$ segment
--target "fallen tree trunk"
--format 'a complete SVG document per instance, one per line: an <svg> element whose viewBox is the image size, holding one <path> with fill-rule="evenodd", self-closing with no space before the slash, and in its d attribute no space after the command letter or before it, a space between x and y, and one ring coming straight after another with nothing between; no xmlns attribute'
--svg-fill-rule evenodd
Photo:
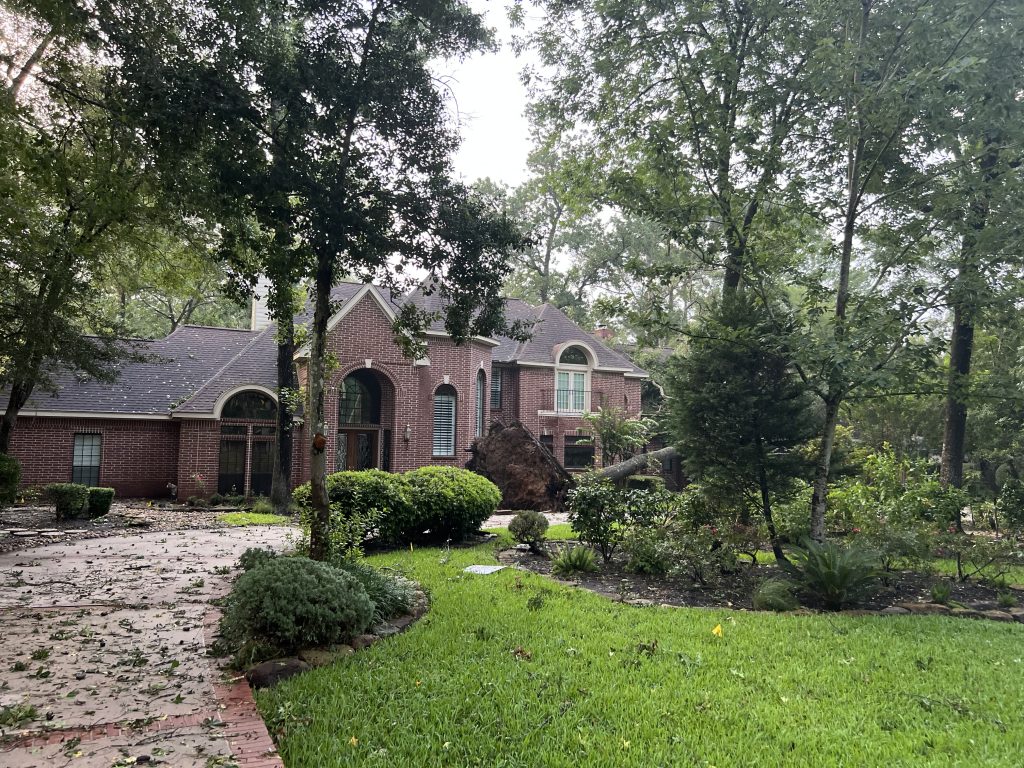
<svg viewBox="0 0 1024 768"><path fill-rule="evenodd" d="M599 470L598 475L614 482L619 482L625 478L638 473L648 468L653 461L663 461L671 459L679 455L677 449L671 445L652 452L637 455L617 464Z"/></svg>

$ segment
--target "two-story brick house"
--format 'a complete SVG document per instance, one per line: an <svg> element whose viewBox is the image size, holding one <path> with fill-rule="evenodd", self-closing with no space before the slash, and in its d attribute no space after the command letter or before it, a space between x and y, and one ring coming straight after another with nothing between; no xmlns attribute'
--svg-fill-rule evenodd
<svg viewBox="0 0 1024 768"><path fill-rule="evenodd" d="M494 421L522 421L570 469L593 460L593 445L579 436L583 412L612 405L637 415L640 410L640 383L648 374L580 328L553 306L534 307L518 300L508 300L507 316L533 324L533 337L527 342L476 337L456 346L439 323L427 330L425 357L408 360L393 340L392 324L403 301L427 307L433 299L418 293L396 298L376 286L344 283L334 291L336 311L329 322L328 347L340 364L331 373L325 394L329 428L328 470L375 468L399 472L426 465L464 465L470 443ZM183 326L165 338L140 344L148 359L123 363L117 382L110 384L63 375L55 395L38 394L21 410L10 451L21 462L23 486L66 481L115 487L121 496L162 496L173 483L181 497L233 491L254 495L269 493L276 431L276 349L273 328L257 304L251 330ZM301 424L296 429L292 479L295 484L309 479L307 437ZM299 350L296 357L300 383L305 381L308 350Z"/></svg>

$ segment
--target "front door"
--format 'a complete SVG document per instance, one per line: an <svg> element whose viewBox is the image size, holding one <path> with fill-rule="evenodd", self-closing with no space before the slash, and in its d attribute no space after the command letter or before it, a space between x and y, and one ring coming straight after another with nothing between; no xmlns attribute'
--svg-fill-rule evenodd
<svg viewBox="0 0 1024 768"><path fill-rule="evenodd" d="M356 471L378 467L379 443L379 430L344 429L339 432L337 465L346 470Z"/></svg>

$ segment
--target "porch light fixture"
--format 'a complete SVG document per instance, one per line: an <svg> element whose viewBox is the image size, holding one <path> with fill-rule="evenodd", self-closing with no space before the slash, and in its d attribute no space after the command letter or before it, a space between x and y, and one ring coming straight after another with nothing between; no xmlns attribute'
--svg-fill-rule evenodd
<svg viewBox="0 0 1024 768"><path fill-rule="evenodd" d="M411 428L411 424L407 424L404 430L404 439L405 443L409 443L411 439L412 432Z"/></svg>

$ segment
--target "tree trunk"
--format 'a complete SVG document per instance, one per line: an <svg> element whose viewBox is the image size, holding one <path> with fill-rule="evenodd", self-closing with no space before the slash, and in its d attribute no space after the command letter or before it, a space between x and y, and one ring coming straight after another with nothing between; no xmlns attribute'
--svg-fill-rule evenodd
<svg viewBox="0 0 1024 768"><path fill-rule="evenodd" d="M647 468L652 461L670 459L679 455L675 447L669 446L652 452L637 455L620 463L602 469L597 473L600 477L608 479L614 482L618 482Z"/></svg>
<svg viewBox="0 0 1024 768"><path fill-rule="evenodd" d="M331 255L320 254L318 258L315 286L315 305L310 359L308 372L309 412L307 421L310 437L311 498L312 513L310 523L310 558L322 561L329 557L329 538L330 508L326 488L327 446L325 408L325 388L327 327L330 315L330 295L333 285L334 270Z"/></svg>
<svg viewBox="0 0 1024 768"><path fill-rule="evenodd" d="M9 453L10 445L18 414L30 396L33 388L31 381L26 381L25 377L19 377L14 380L11 389L7 407L0 422L0 453L5 454Z"/></svg>
<svg viewBox="0 0 1024 768"><path fill-rule="evenodd" d="M943 487L962 488L967 416L966 389L969 381L974 333L974 326L966 307L958 303L954 309L954 322L951 336L950 357L945 408L945 423L940 476Z"/></svg>
<svg viewBox="0 0 1024 768"><path fill-rule="evenodd" d="M781 546L774 522L772 508L770 490L765 463L762 440L758 439L758 481L762 504L763 516L766 524L773 553L779 566L786 566L789 561Z"/></svg>
<svg viewBox="0 0 1024 768"><path fill-rule="evenodd" d="M294 360L294 327L291 311L286 311L277 321L277 342L278 417L276 449L271 497L275 510L278 514L287 515L291 501L291 480L293 445L293 413L291 408L292 394L297 388Z"/></svg>
<svg viewBox="0 0 1024 768"><path fill-rule="evenodd" d="M810 537L821 544L825 539L825 519L827 506L828 484L832 454L841 400L837 397L827 400L821 443L815 469L811 504Z"/></svg>

